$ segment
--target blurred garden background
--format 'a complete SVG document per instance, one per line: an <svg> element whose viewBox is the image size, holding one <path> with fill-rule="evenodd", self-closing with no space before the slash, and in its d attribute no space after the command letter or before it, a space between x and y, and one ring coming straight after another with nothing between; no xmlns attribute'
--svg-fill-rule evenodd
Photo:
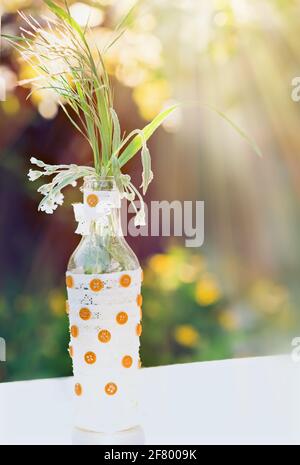
<svg viewBox="0 0 300 465"><path fill-rule="evenodd" d="M181 238L128 238L145 269L142 356L144 366L271 354L290 351L290 340L299 334L299 289L300 253L298 244L300 181L300 104L292 101L292 79L300 74L300 0L144 0L136 9L127 31L105 58L115 89L115 104L124 132L143 126L163 108L174 101L186 104L156 133L151 142L155 177L146 200L205 200L205 244L199 249L186 249ZM36 212L39 196L27 177L31 155L52 163L89 164L91 154L87 145L71 126L50 92L34 93L27 99L30 89L16 86L18 80L32 77L33 70L2 40L0 74L6 81L7 97L0 105L0 334L7 342L7 363L1 365L1 379L6 381L69 375L72 368L68 354L68 321L65 312L65 293L64 275L69 257L79 241L70 203L81 196L79 190L68 190L66 203L51 216ZM88 19L94 42L101 48L114 26L136 1L132 0L68 1L74 18L84 25ZM23 20L17 15L18 8L39 19L46 11L41 0L0 0L3 33L17 35ZM237 133L215 113L198 103L211 105L226 113L256 141L263 153L261 160ZM140 172L136 161L129 166L139 183Z"/></svg>

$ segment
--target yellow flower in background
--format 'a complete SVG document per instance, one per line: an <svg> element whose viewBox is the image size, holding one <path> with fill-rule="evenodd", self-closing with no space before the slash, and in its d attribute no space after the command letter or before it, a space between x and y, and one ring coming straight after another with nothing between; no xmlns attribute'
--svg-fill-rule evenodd
<svg viewBox="0 0 300 465"><path fill-rule="evenodd" d="M181 258L175 255L170 253L171 254L157 254L150 258L149 263L149 267L145 274L146 280L149 284L153 284L155 281L155 285L166 291L173 291L179 286L180 282L179 276L179 272L181 265ZM151 272L152 274L152 281L151 278Z"/></svg>
<svg viewBox="0 0 300 465"><path fill-rule="evenodd" d="M174 262L171 256L170 256L166 254L157 254L150 258L149 262L149 266L152 271L153 271L157 274L164 274L168 272L172 269Z"/></svg>
<svg viewBox="0 0 300 465"><path fill-rule="evenodd" d="M200 335L194 327L190 325L181 325L181 326L176 327L174 336L177 343L183 346L191 348L196 347L199 343L200 339Z"/></svg>
<svg viewBox="0 0 300 465"><path fill-rule="evenodd" d="M220 313L218 320L220 324L225 330L229 331L233 331L238 329L240 325L239 326L239 321L236 314L231 310L225 310Z"/></svg>
<svg viewBox="0 0 300 465"><path fill-rule="evenodd" d="M163 289L170 291L174 290L182 285L195 283L206 269L206 263L204 258L198 254L193 255L178 247L173 247L163 254L157 254L151 257L148 263L148 267L145 271L145 280L147 284L151 286L153 283Z"/></svg>
<svg viewBox="0 0 300 465"><path fill-rule="evenodd" d="M48 303L51 310L55 315L60 315L65 314L65 302L66 302L64 293L59 290L53 290L49 295Z"/></svg>
<svg viewBox="0 0 300 465"><path fill-rule="evenodd" d="M210 274L206 274L197 282L195 292L195 298L198 304L206 306L211 305L219 301L221 295L218 283L214 276Z"/></svg>
<svg viewBox="0 0 300 465"><path fill-rule="evenodd" d="M171 91L170 84L164 79L154 81L150 82L146 82L136 87L133 93L133 98L139 109L141 116L146 120L150 120L154 118L162 109L166 102L170 99L171 95Z"/></svg>

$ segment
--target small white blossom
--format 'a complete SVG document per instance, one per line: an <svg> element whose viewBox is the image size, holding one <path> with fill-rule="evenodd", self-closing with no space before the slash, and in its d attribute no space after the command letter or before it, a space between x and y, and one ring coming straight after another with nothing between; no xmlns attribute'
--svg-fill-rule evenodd
<svg viewBox="0 0 300 465"><path fill-rule="evenodd" d="M64 199L64 195L60 192L57 194L56 195L54 199L54 203L58 205L63 205Z"/></svg>
<svg viewBox="0 0 300 465"><path fill-rule="evenodd" d="M53 186L52 183L47 183L49 184L45 184L40 187L39 186L38 192L45 196L49 193Z"/></svg>
<svg viewBox="0 0 300 465"><path fill-rule="evenodd" d="M41 168L43 168L45 165L45 163L41 161L36 159L35 157L31 157L30 160L31 164L33 164L39 166Z"/></svg>
<svg viewBox="0 0 300 465"><path fill-rule="evenodd" d="M146 224L145 215L145 211L143 207L136 213L136 215L134 221L134 225L137 226L145 226Z"/></svg>
<svg viewBox="0 0 300 465"><path fill-rule="evenodd" d="M48 197L43 200L40 205L40 210L48 214L53 214L53 212L57 209L58 205L54 203L54 201L52 197Z"/></svg>
<svg viewBox="0 0 300 465"><path fill-rule="evenodd" d="M30 181L34 181L38 179L45 174L41 171L35 170L30 169L28 175Z"/></svg>

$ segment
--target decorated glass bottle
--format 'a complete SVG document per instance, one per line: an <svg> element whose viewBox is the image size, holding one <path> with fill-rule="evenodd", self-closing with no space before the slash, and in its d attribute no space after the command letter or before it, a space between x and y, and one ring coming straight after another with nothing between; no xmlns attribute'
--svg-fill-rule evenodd
<svg viewBox="0 0 300 465"><path fill-rule="evenodd" d="M126 430L139 424L138 413L138 400L137 373L140 366L139 349L140 345L142 306L141 286L142 274L138 259L125 240L122 232L120 214L121 200L113 178L87 177L84 181L83 190L84 200L83 204L74 204L75 217L79 224L76 232L82 235L82 239L70 259L66 276L68 299L67 304L70 322L70 344L69 351L73 361L75 412L75 426L83 430L108 433Z"/></svg>

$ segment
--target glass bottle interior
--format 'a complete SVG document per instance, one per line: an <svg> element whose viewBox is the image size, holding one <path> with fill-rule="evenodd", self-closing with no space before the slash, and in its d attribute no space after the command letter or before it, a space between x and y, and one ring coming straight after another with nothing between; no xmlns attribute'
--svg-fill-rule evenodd
<svg viewBox="0 0 300 465"><path fill-rule="evenodd" d="M112 208L105 221L101 218L92 222L90 228L90 234L83 237L70 259L67 270L73 273L96 274L110 273L122 271L139 269L139 262L136 256L125 240L122 232L121 221L120 208ZM113 177L97 177L91 176L84 179L83 192L86 190L98 193L102 191L118 191Z"/></svg>

